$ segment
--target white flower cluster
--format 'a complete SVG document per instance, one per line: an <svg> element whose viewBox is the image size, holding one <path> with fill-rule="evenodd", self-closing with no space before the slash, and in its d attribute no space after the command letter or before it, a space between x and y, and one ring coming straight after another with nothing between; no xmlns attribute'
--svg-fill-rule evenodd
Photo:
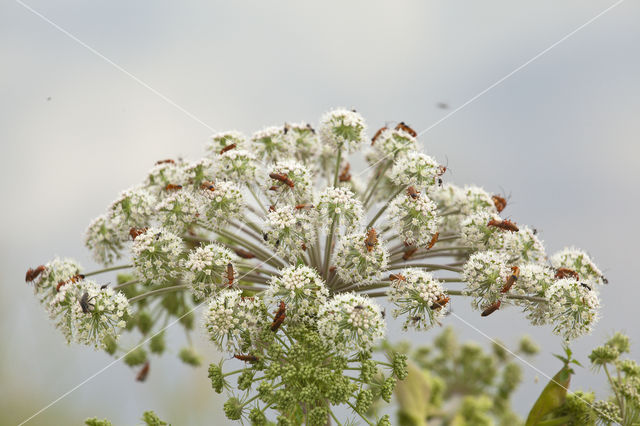
<svg viewBox="0 0 640 426"><path fill-rule="evenodd" d="M258 177L258 164L253 153L243 149L232 149L217 157L216 170L216 177L221 180L230 180L239 184L249 184L255 182Z"/></svg>
<svg viewBox="0 0 640 426"><path fill-rule="evenodd" d="M238 186L234 183L230 181L219 181L198 190L203 199L202 204L202 216L200 219L213 229L217 229L227 224L231 219L241 217L245 207L246 207L243 196Z"/></svg>
<svg viewBox="0 0 640 426"><path fill-rule="evenodd" d="M161 225L168 230L177 234L181 234L196 224L202 215L202 211L204 207L203 199L194 192L182 189L175 191L156 206Z"/></svg>
<svg viewBox="0 0 640 426"><path fill-rule="evenodd" d="M521 226L517 232L503 232L504 248L508 254L512 262L518 261L533 262L542 262L546 260L546 255L544 246L532 229L527 226Z"/></svg>
<svg viewBox="0 0 640 426"><path fill-rule="evenodd" d="M216 158L224 148L234 145L236 146L231 149L245 149L247 144L245 136L241 132L235 131L226 131L217 133L211 136L211 142L206 145L206 149L212 158Z"/></svg>
<svg viewBox="0 0 640 426"><path fill-rule="evenodd" d="M112 219L111 221L125 236L130 228L140 228L148 225L152 219L154 212L154 207L157 201L155 197L149 191L143 187L136 187L122 192L119 198L114 201L109 209L109 214Z"/></svg>
<svg viewBox="0 0 640 426"><path fill-rule="evenodd" d="M122 293L88 280L82 280L76 283L72 283L62 286L57 294L51 300L48 306L50 317L54 320L65 336L68 342L74 342L99 348L104 347L104 340L108 337L117 340L118 336L118 330L126 326L124 319L129 313L129 304L127 299Z"/></svg>
<svg viewBox="0 0 640 426"><path fill-rule="evenodd" d="M106 265L113 263L114 260L121 257L121 251L124 247L124 241L121 227L113 221L111 216L107 214L103 214L94 219L87 228L85 238L85 246L92 251L93 257L98 263Z"/></svg>
<svg viewBox="0 0 640 426"><path fill-rule="evenodd" d="M476 250L499 250L504 248L504 236L506 232L496 227L488 226L489 220L494 220L498 221L502 220L497 214L488 210L481 210L467 217L460 224L461 238L461 242L465 245Z"/></svg>
<svg viewBox="0 0 640 426"><path fill-rule="evenodd" d="M572 247L570 248L566 248L555 254L551 257L550 262L554 268L567 268L577 272L581 281L591 284L598 285L603 284L606 280L599 269L591 259L587 253L581 250Z"/></svg>
<svg viewBox="0 0 640 426"><path fill-rule="evenodd" d="M351 293L342 293L336 295L320 307L318 314L319 319L317 324L319 333L335 345L336 350L345 354L355 352L366 351L385 335L385 323L379 306L367 297Z"/></svg>
<svg viewBox="0 0 640 426"><path fill-rule="evenodd" d="M268 321L265 308L261 300L253 297L242 297L242 290L232 289L225 289L210 301L204 315L204 325L208 332L211 340L222 350L232 352L236 350L241 351L250 343L259 324Z"/></svg>
<svg viewBox="0 0 640 426"><path fill-rule="evenodd" d="M320 140L333 150L344 150L350 153L358 150L361 144L367 139L366 132L366 125L362 116L356 112L341 108L330 111L322 117L319 129Z"/></svg>
<svg viewBox="0 0 640 426"><path fill-rule="evenodd" d="M438 226L437 207L435 203L422 194L415 195L415 198L408 194L401 193L392 200L387 210L387 221L404 241L407 245L428 245L434 235L438 230Z"/></svg>
<svg viewBox="0 0 640 426"><path fill-rule="evenodd" d="M294 206L288 205L284 205L268 213L265 219L265 227L264 231L266 240L275 250L277 254L287 259L294 259L307 249L316 240L317 228L317 215L315 211L311 209L299 209Z"/></svg>
<svg viewBox="0 0 640 426"><path fill-rule="evenodd" d="M369 162L378 163L385 159L392 160L401 158L410 152L416 154L418 147L416 138L402 129L384 129L375 140L373 147L374 151L373 155L368 158Z"/></svg>
<svg viewBox="0 0 640 426"><path fill-rule="evenodd" d="M389 253L384 242L380 237L376 237L376 242L368 246L366 242L369 238L368 233L355 232L344 236L340 239L336 249L334 262L336 267L336 272L341 279L346 283L357 283L357 285L362 285L370 283L380 278L382 274L387 268L389 257Z"/></svg>
<svg viewBox="0 0 640 426"><path fill-rule="evenodd" d="M280 276L274 276L271 280L265 295L265 299L272 304L276 304L280 301L285 302L289 316L293 320L308 319L313 315L317 314L319 305L326 302L329 295L327 287L322 279L315 270L307 266L302 265L298 266L290 266L280 271Z"/></svg>
<svg viewBox="0 0 640 426"><path fill-rule="evenodd" d="M335 217L337 227L344 226L348 232L353 231L359 228L363 215L363 209L362 204L351 190L345 187L328 187L320 193L317 207L323 226L329 227Z"/></svg>
<svg viewBox="0 0 640 426"><path fill-rule="evenodd" d="M283 127L279 126L271 126L257 132L251 136L252 147L255 151L259 159L267 163L272 163L284 158L288 158L290 156L292 149L291 144L289 139L285 137Z"/></svg>
<svg viewBox="0 0 640 426"><path fill-rule="evenodd" d="M179 185L186 182L185 168L186 164L182 161L166 160L162 160L157 163L148 173L145 185L153 194L162 197L168 195L166 188L167 185Z"/></svg>
<svg viewBox="0 0 640 426"><path fill-rule="evenodd" d="M463 277L467 284L465 289L473 298L473 306L477 309L484 309L499 300L501 290L505 284L510 271L507 265L507 260L504 254L494 251L477 252L470 256L463 268Z"/></svg>
<svg viewBox="0 0 640 426"><path fill-rule="evenodd" d="M215 162L209 158L205 157L192 163L185 168L185 173L186 179L184 183L190 187L196 190L200 188L202 183L214 180L215 176Z"/></svg>
<svg viewBox="0 0 640 426"><path fill-rule="evenodd" d="M313 186L312 177L310 169L306 166L293 160L284 160L277 162L270 172L265 189L272 204L276 205L279 203L288 203L296 205L312 201L313 197Z"/></svg>
<svg viewBox="0 0 640 426"><path fill-rule="evenodd" d="M561 335L567 340L575 338L589 333L599 318L599 310L600 304L596 292L587 285L572 278L564 278L557 281L546 290L545 296L549 301L549 306L547 312L548 320L554 323L554 332Z"/></svg>
<svg viewBox="0 0 640 426"><path fill-rule="evenodd" d="M169 231L161 228L149 228L147 231L137 237L132 245L133 263L138 276L142 278L149 284L158 284L167 282L179 277L182 272L181 265L181 259L184 249L184 245L182 239Z"/></svg>
<svg viewBox="0 0 640 426"><path fill-rule="evenodd" d="M302 161L306 164L316 166L312 162L319 156L321 148L318 138L314 129L309 124L303 123L285 124L285 136L295 153L295 157L298 161Z"/></svg>
<svg viewBox="0 0 640 426"><path fill-rule="evenodd" d="M439 165L433 158L420 152L412 151L396 160L389 175L390 179L398 185L405 186L414 186L420 190L434 187L437 183L439 171Z"/></svg>
<svg viewBox="0 0 640 426"><path fill-rule="evenodd" d="M218 289L229 284L229 271L235 281L236 270L233 266L237 260L237 256L229 250L215 243L207 245L198 247L190 251L187 258L184 263L184 278L192 287L193 293L199 298L204 298L214 293ZM233 265L229 269L228 265Z"/></svg>
<svg viewBox="0 0 640 426"><path fill-rule="evenodd" d="M461 232L461 223L470 216L476 213L484 211L495 214L498 213L490 195L481 188L474 186L468 186L463 188L451 183L445 183L444 185L435 187L429 192L429 196L438 206L439 211L443 216L443 220L440 227L440 232L457 234Z"/></svg>
<svg viewBox="0 0 640 426"><path fill-rule="evenodd" d="M41 302L45 302L49 298L56 294L58 283L63 282L76 275L79 274L82 268L74 259L67 258L63 259L57 257L44 265L44 270L38 277L34 284L34 292L40 296Z"/></svg>
<svg viewBox="0 0 640 426"><path fill-rule="evenodd" d="M388 291L389 301L393 303L396 307L393 312L394 318L402 315L407 316L402 327L406 330L411 327L420 330L424 330L440 324L439 319L443 317L447 310L448 299L445 294L441 282L437 280L428 272L413 268L409 268L391 277L391 285Z"/></svg>

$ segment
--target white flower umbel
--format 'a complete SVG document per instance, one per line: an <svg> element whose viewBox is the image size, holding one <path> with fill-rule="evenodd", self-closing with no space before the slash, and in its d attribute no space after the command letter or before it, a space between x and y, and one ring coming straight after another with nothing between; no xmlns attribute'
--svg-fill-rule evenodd
<svg viewBox="0 0 640 426"><path fill-rule="evenodd" d="M199 298L208 297L221 287L229 285L227 270L229 264L234 265L237 260L237 256L229 250L215 243L199 247L190 251L184 265L185 272L184 279L192 288L193 293ZM233 267L234 275L234 280L237 268Z"/></svg>
<svg viewBox="0 0 640 426"><path fill-rule="evenodd" d="M506 264L507 260L503 253L492 251L484 251L475 253L469 257L463 268L463 277L467 284L465 289L473 298L472 305L477 309L484 309L496 302L499 298L501 290L505 284L510 271Z"/></svg>
<svg viewBox="0 0 640 426"><path fill-rule="evenodd" d="M136 237L132 247L133 263L138 276L149 284L161 284L172 280L180 276L182 271L181 264L181 257L184 249L183 240L168 230L163 228L149 228L146 232Z"/></svg>
<svg viewBox="0 0 640 426"><path fill-rule="evenodd" d="M419 190L423 190L434 187L437 182L439 170L439 165L433 158L425 154L416 151L412 151L403 156L396 161L391 169L390 176L391 180L398 185L405 186L414 186Z"/></svg>
<svg viewBox="0 0 640 426"><path fill-rule="evenodd" d="M495 206L490 194L480 187L471 185L472 186L465 186L463 190L460 193L459 204L459 208L462 214L469 215L482 210L488 210L497 213Z"/></svg>
<svg viewBox="0 0 640 426"><path fill-rule="evenodd" d="M270 168L265 190L272 205L277 205L280 203L289 203L295 205L312 202L313 196L312 192L313 188L312 175L310 169L306 166L294 160L285 160L277 162L273 168Z"/></svg>
<svg viewBox="0 0 640 426"><path fill-rule="evenodd" d="M314 243L317 236L317 213L311 209L297 209L295 206L289 205L278 206L275 211L270 211L265 220L265 233L267 242L274 248L277 254L286 258L293 260L304 252L306 247Z"/></svg>
<svg viewBox="0 0 640 426"><path fill-rule="evenodd" d="M155 165L149 172L145 181L145 186L154 194L160 195L162 197L167 195L167 191L164 191L167 185L182 185L187 183L187 178L185 172L185 168L186 164L181 160L163 160Z"/></svg>
<svg viewBox="0 0 640 426"><path fill-rule="evenodd" d="M257 178L258 166L255 155L247 150L239 149L234 149L224 153L217 158L216 169L216 175L219 180L230 180L240 184L250 184L255 182Z"/></svg>
<svg viewBox="0 0 640 426"><path fill-rule="evenodd" d="M336 268L336 272L342 281L346 283L355 283L362 285L373 282L380 278L382 274L387 268L389 257L389 253L383 240L379 237L377 242L372 247L365 244L367 233L362 233L359 232L343 236L339 241L334 257L334 261Z"/></svg>
<svg viewBox="0 0 640 426"><path fill-rule="evenodd" d="M414 153L417 151L418 147L416 138L402 129L387 129L382 131L376 139L373 146L374 152L367 160L376 163L386 160L393 160L403 157L410 152Z"/></svg>
<svg viewBox="0 0 640 426"><path fill-rule="evenodd" d="M342 293L336 295L329 301L321 305L318 314L319 319L317 325L319 333L336 347L336 350L345 354L369 350L375 343L385 335L385 322L382 316L380 307L367 297L351 293Z"/></svg>
<svg viewBox="0 0 640 426"><path fill-rule="evenodd" d="M100 284L87 280L83 280L78 283L62 287L60 292L51 303L52 312L58 309L67 310L70 315L70 322L65 322L59 326L71 326L71 330L63 330L64 334L71 337L77 343L100 348L104 347L104 340L107 336L117 341L119 334L119 329L125 327L125 315L129 314L129 304L125 295L108 287L103 288Z"/></svg>
<svg viewBox="0 0 640 426"><path fill-rule="evenodd" d="M294 123L292 124L285 124L284 133L285 131L285 137L294 151L297 160L310 165L320 153L320 144L315 131L310 124L304 123Z"/></svg>
<svg viewBox="0 0 640 426"><path fill-rule="evenodd" d="M356 112L341 108L326 113L322 118L319 128L319 133L321 141L335 151L340 150L351 153L357 150L363 142L367 139L365 122L362 116Z"/></svg>
<svg viewBox="0 0 640 426"><path fill-rule="evenodd" d="M545 295L549 301L548 320L554 324L554 333L562 335L567 341L589 333L599 318L599 309L600 305L597 292L589 288L589 286L579 282L572 278L565 278L557 281L546 290Z"/></svg>
<svg viewBox="0 0 640 426"><path fill-rule="evenodd" d="M535 234L533 230L527 226L520 226L517 232L502 231L504 243L504 249L512 262L520 261L531 262L542 262L546 259L546 255L544 247L542 243Z"/></svg>
<svg viewBox="0 0 640 426"><path fill-rule="evenodd" d="M318 308L321 304L325 303L329 295L328 290L323 280L315 270L307 266L300 265L287 267L280 272L280 276L274 276L269 283L269 287L266 292L266 299L271 305L276 305L281 301L285 302L287 309L287 317L294 321L299 320L308 320L313 315L317 314Z"/></svg>
<svg viewBox="0 0 640 426"><path fill-rule="evenodd" d="M387 210L387 222L392 224L393 228L404 242L409 245L428 245L434 235L438 230L438 225L437 208L436 204L424 195L420 194L415 198L406 193L399 193L391 202Z"/></svg>
<svg viewBox="0 0 640 426"><path fill-rule="evenodd" d="M464 245L472 248L476 250L486 250L488 249L499 250L504 248L504 237L506 232L494 226L487 226L490 220L502 221L502 219L496 214L488 210L482 210L465 218L460 224L461 232L461 241Z"/></svg>
<svg viewBox="0 0 640 426"><path fill-rule="evenodd" d="M259 298L251 297L242 297L242 291L235 289L225 289L216 297L210 301L204 315L204 325L209 334L210 339L216 344L219 349L234 353L236 350L240 352L251 344L252 337L256 331L259 324L269 321L263 303Z"/></svg>
<svg viewBox="0 0 640 426"><path fill-rule="evenodd" d="M74 259L67 258L63 259L57 257L44 265L45 269L34 282L34 292L39 295L42 303L56 294L56 288L59 282L63 282L76 275L79 274L82 268Z"/></svg>
<svg viewBox="0 0 640 426"><path fill-rule="evenodd" d="M403 326L404 331L411 327L418 330L424 330L440 324L439 319L443 317L447 310L446 306L448 302L441 283L428 272L413 268L404 270L395 276L388 291L389 301L396 305L393 313L394 317L406 316Z"/></svg>
<svg viewBox="0 0 640 426"><path fill-rule="evenodd" d="M514 286L510 289L510 293L519 295L530 296L544 297L546 290L555 282L554 271L548 265L533 263L528 263L520 266L520 274ZM511 300L516 304L522 307L528 318L533 325L541 325L546 324L548 317L549 306L547 302L543 302L524 300Z"/></svg>
<svg viewBox="0 0 640 426"><path fill-rule="evenodd" d="M127 234L123 232L123 228L116 223L110 215L104 214L94 219L87 228L85 238L85 246L92 251L93 259L97 262L104 265L109 265L116 259L121 257L121 252L124 247L124 243Z"/></svg>
<svg viewBox="0 0 640 426"><path fill-rule="evenodd" d="M234 183L229 181L219 181L199 190L202 198L201 205L202 214L200 220L204 222L212 229L218 229L226 225L230 220L240 218L245 207L244 197L238 186Z"/></svg>
<svg viewBox="0 0 640 426"><path fill-rule="evenodd" d="M122 192L119 198L113 202L109 209L109 213L112 222L116 227L120 227L125 234L132 228L141 228L147 226L151 223L154 211L154 207L157 201L156 197L143 187L136 187Z"/></svg>
<svg viewBox="0 0 640 426"><path fill-rule="evenodd" d="M354 193L349 189L345 187L328 187L320 194L316 208L320 215L320 219L325 227L329 228L335 217L336 227L344 226L349 231L354 231L360 227L363 216L363 209L361 201L357 199Z"/></svg>
<svg viewBox="0 0 640 426"><path fill-rule="evenodd" d="M258 158L266 163L270 163L285 159L287 159L291 154L293 150L289 139L285 138L283 126L272 126L259 131L253 134L251 137L252 146L255 151Z"/></svg>
<svg viewBox="0 0 640 426"><path fill-rule="evenodd" d="M460 232L461 222L467 217L460 214L458 207L463 196L463 188L451 183L446 183L441 186L435 186L430 189L427 194L438 206L439 213L448 213L442 219L440 226L440 232L456 234Z"/></svg>
<svg viewBox="0 0 640 426"><path fill-rule="evenodd" d="M206 146L206 150L211 158L216 159L220 154L223 149L232 145L236 146L230 149L246 149L247 142L245 136L241 133L237 131L226 131L224 132L220 132L212 135L211 140Z"/></svg>
<svg viewBox="0 0 640 426"><path fill-rule="evenodd" d="M185 189L181 189L173 192L170 196L166 198L156 206L162 226L167 229L178 234L182 233L196 224L202 218L204 207L204 199L195 192Z"/></svg>
<svg viewBox="0 0 640 426"><path fill-rule="evenodd" d="M567 268L573 270L578 273L580 280L586 283L599 285L604 283L604 278L600 270L591 259L587 253L574 247L568 247L556 253L551 257L550 262L554 268Z"/></svg>
<svg viewBox="0 0 640 426"><path fill-rule="evenodd" d="M205 157L198 161L192 163L184 169L189 186L196 190L198 190L203 182L209 182L214 180L215 176L215 161Z"/></svg>

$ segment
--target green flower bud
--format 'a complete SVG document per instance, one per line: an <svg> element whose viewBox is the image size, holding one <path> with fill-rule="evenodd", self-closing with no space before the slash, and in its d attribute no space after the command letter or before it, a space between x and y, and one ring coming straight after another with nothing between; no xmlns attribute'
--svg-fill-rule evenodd
<svg viewBox="0 0 640 426"><path fill-rule="evenodd" d="M321 407L317 407L311 410L308 415L308 421L309 425L318 426L324 426L327 424L328 416L329 416L328 409L325 405Z"/></svg>
<svg viewBox="0 0 640 426"><path fill-rule="evenodd" d="M141 365L147 361L147 354L143 347L139 347L125 355L124 360L125 363L130 366L136 366Z"/></svg>
<svg viewBox="0 0 640 426"><path fill-rule="evenodd" d="M629 353L630 349L630 344L628 336L625 335L619 332L618 332L606 342L606 345L615 348L619 354L625 353Z"/></svg>
<svg viewBox="0 0 640 426"><path fill-rule="evenodd" d="M605 425L616 424L622 424L622 419L620 410L618 406L612 402L608 401L596 401L592 405L595 412L600 421Z"/></svg>
<svg viewBox="0 0 640 426"><path fill-rule="evenodd" d="M408 373L407 364L407 355L405 354L395 352L393 356L392 363L392 368L394 376L398 378L399 380L403 380L407 377Z"/></svg>
<svg viewBox="0 0 640 426"><path fill-rule="evenodd" d="M378 372L378 368L376 362L370 359L363 362L362 361L360 373L360 378L363 382L368 383L373 379L374 375Z"/></svg>
<svg viewBox="0 0 640 426"><path fill-rule="evenodd" d="M254 371L250 369L245 369L242 373L238 378L238 389L241 390L246 390L250 388L253 382L253 379L255 375Z"/></svg>
<svg viewBox="0 0 640 426"><path fill-rule="evenodd" d="M214 364L210 364L208 372L208 376L211 380L212 386L216 393L221 393L224 386L226 386L222 370L221 365Z"/></svg>
<svg viewBox="0 0 640 426"><path fill-rule="evenodd" d="M373 393L369 390L363 390L358 393L356 400L355 411L361 414L366 413L373 401Z"/></svg>
<svg viewBox="0 0 640 426"><path fill-rule="evenodd" d="M395 386L396 381L394 378L390 377L384 381L384 383L381 388L381 395L382 399L388 403L392 400L391 399Z"/></svg>
<svg viewBox="0 0 640 426"><path fill-rule="evenodd" d="M145 411L143 414L142 420L149 426L165 426L168 424L167 423L159 419L159 417L152 411Z"/></svg>
<svg viewBox="0 0 640 426"><path fill-rule="evenodd" d="M224 407L224 411L226 416L231 420L239 420L242 416L243 409L243 405L239 399L234 396L225 402Z"/></svg>
<svg viewBox="0 0 640 426"><path fill-rule="evenodd" d="M640 377L640 366L633 360L626 359L628 360L623 360L617 361L616 366L619 370L629 377L638 378Z"/></svg>
<svg viewBox="0 0 640 426"><path fill-rule="evenodd" d="M94 417L95 418L89 418L85 420L85 425L90 426L112 426L112 423L106 419L100 420L99 419Z"/></svg>
<svg viewBox="0 0 640 426"><path fill-rule="evenodd" d="M202 362L201 356L196 352L194 348L190 347L185 347L180 350L179 354L179 358L186 364L196 367L200 366Z"/></svg>
<svg viewBox="0 0 640 426"><path fill-rule="evenodd" d="M385 415L379 419L376 424L376 426L391 426L390 418L389 415Z"/></svg>
<svg viewBox="0 0 640 426"><path fill-rule="evenodd" d="M106 335L103 340L104 349L109 355L113 355L116 352L117 348L117 342L114 338L114 337L110 335Z"/></svg>
<svg viewBox="0 0 640 426"><path fill-rule="evenodd" d="M252 425L257 426L266 426L267 424L267 420L265 414L260 409L256 408L255 408L250 411L249 415L249 419Z"/></svg>
<svg viewBox="0 0 640 426"><path fill-rule="evenodd" d="M154 335L150 340L149 344L149 348L152 353L157 354L161 354L164 352L165 348L165 340L164 331Z"/></svg>
<svg viewBox="0 0 640 426"><path fill-rule="evenodd" d="M540 350L539 346L528 336L524 336L520 339L518 351L523 354L529 356L536 355Z"/></svg>
<svg viewBox="0 0 640 426"><path fill-rule="evenodd" d="M150 330L153 325L152 317L149 312L145 311L140 311L137 315L137 324L138 328L142 334L147 334Z"/></svg>
<svg viewBox="0 0 640 426"><path fill-rule="evenodd" d="M589 356L591 363L595 366L601 366L616 361L618 358L620 353L615 346L606 345L595 348Z"/></svg>

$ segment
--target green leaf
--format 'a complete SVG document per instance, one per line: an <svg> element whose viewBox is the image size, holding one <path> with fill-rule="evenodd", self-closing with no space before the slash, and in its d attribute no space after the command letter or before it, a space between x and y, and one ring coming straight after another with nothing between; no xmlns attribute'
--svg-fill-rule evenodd
<svg viewBox="0 0 640 426"><path fill-rule="evenodd" d="M566 398L567 391L573 371L569 366L571 359L571 352L566 349L568 358L555 355L560 359L564 361L564 365L549 382L545 387L529 413L525 426L534 426L540 424L543 419L554 410L563 405Z"/></svg>
<svg viewBox="0 0 640 426"><path fill-rule="evenodd" d="M428 374L420 369L417 365L409 361L407 365L408 375L404 380L397 382L396 386L395 393L399 408L399 416L402 425L411 426L418 426L427 425L426 419L430 410L429 402L431 394L431 383Z"/></svg>

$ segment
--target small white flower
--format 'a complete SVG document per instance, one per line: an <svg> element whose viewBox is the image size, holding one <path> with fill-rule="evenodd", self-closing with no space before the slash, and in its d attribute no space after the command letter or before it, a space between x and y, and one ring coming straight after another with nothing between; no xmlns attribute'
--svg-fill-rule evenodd
<svg viewBox="0 0 640 426"><path fill-rule="evenodd" d="M415 199L406 193L400 193L391 202L387 210L387 222L391 224L400 237L409 245L428 245L434 235L438 230L438 218L436 213L437 207L435 203L422 194L418 195Z"/></svg>
<svg viewBox="0 0 640 426"><path fill-rule="evenodd" d="M229 285L227 270L231 263L235 281L236 269L233 265L237 260L237 256L229 250L215 243L203 246L198 247L189 252L188 257L184 264L185 271L184 276L185 281L191 285L193 293L199 298L203 298L209 296L222 286Z"/></svg>
<svg viewBox="0 0 640 426"><path fill-rule="evenodd" d="M469 257L463 268L463 277L467 284L465 290L474 298L472 304L477 309L484 309L496 302L499 298L501 290L505 284L510 271L506 264L507 260L503 253L492 251L484 251L475 253Z"/></svg>
<svg viewBox="0 0 640 426"><path fill-rule="evenodd" d="M239 184L250 184L256 181L258 170L258 165L254 154L244 149L232 149L219 156L216 165L216 177L221 180L230 180Z"/></svg>
<svg viewBox="0 0 640 426"><path fill-rule="evenodd" d="M204 313L204 325L208 332L211 339L219 349L233 353L240 350L250 344L259 324L269 321L265 307L260 299L252 297L241 297L242 291L235 289L225 289L216 297L210 301L208 307Z"/></svg>
<svg viewBox="0 0 640 426"><path fill-rule="evenodd" d="M301 255L305 248L315 242L317 234L317 213L311 209L298 209L291 205L284 205L279 207L274 211L270 211L265 220L265 227L264 231L266 236L267 242L275 249L277 254L287 259L295 260L297 256Z"/></svg>
<svg viewBox="0 0 640 426"><path fill-rule="evenodd" d="M322 142L335 151L343 149L350 153L356 151L367 138L366 133L366 125L362 116L356 112L341 108L330 111L322 117L319 129L319 135Z"/></svg>
<svg viewBox="0 0 640 426"><path fill-rule="evenodd" d="M336 350L345 354L369 350L375 343L385 335L385 323L382 317L380 307L367 297L351 293L342 293L336 295L329 301L321 305L318 314L319 319L317 324L319 333L335 346Z"/></svg>
<svg viewBox="0 0 640 426"><path fill-rule="evenodd" d="M402 329L414 328L418 330L428 329L435 325L439 325L439 319L443 317L447 310L446 306L448 302L441 283L428 272L413 268L403 270L393 278L388 293L389 299L396 307L393 312L394 318L402 315L407 316Z"/></svg>
<svg viewBox="0 0 640 426"><path fill-rule="evenodd" d="M182 271L180 259L184 249L182 240L176 235L165 229L152 227L142 234L137 236L133 244L132 249L134 267L138 275L144 279L148 283L158 284L167 282L180 276Z"/></svg>
<svg viewBox="0 0 640 426"><path fill-rule="evenodd" d="M93 257L96 262L105 265L109 265L116 259L121 257L121 251L123 250L126 233L123 233L123 228L119 224L114 222L112 216L104 214L94 219L87 228L85 236L85 246L92 251Z"/></svg>
<svg viewBox="0 0 640 426"><path fill-rule="evenodd" d="M296 159L310 165L317 158L320 153L321 146L315 131L309 124L303 123L285 124L285 137L294 151Z"/></svg>
<svg viewBox="0 0 640 426"><path fill-rule="evenodd" d="M344 226L349 231L353 231L359 228L363 217L363 209L362 204L351 190L345 187L327 187L319 196L319 200L316 208L325 227L330 227L333 220L335 218L337 227Z"/></svg>
<svg viewBox="0 0 640 426"><path fill-rule="evenodd" d="M506 232L494 226L487 226L490 220L502 221L502 219L495 213L488 210L481 210L467 217L460 222L461 234L461 241L464 245L472 248L476 250L500 250L505 248L504 236Z"/></svg>
<svg viewBox="0 0 640 426"><path fill-rule="evenodd" d="M547 314L549 322L554 323L554 333L562 335L567 341L589 333L599 318L599 309L600 305L597 293L587 285L579 282L572 278L564 278L557 281L546 290L545 296L549 301L549 305Z"/></svg>
<svg viewBox="0 0 640 426"><path fill-rule="evenodd" d="M253 134L251 137L252 146L256 153L257 157L267 163L271 163L280 160L288 158L292 151L291 141L287 138L285 138L283 126L272 126L264 129Z"/></svg>
<svg viewBox="0 0 640 426"><path fill-rule="evenodd" d="M311 202L313 197L312 191L313 187L312 174L308 167L293 160L283 160L276 163L274 167L270 169L270 174L265 186L265 191L271 203L275 205L279 203L288 203L296 205ZM287 180L283 182L282 178ZM271 177L278 176L278 178Z"/></svg>
<svg viewBox="0 0 640 426"><path fill-rule="evenodd" d="M380 237L377 237L378 242L370 246L366 246L367 233L358 233L360 232L343 236L339 241L334 257L336 272L342 281L346 283L355 283L362 285L373 282L380 278L382 274L387 268L389 258L389 254L384 242Z"/></svg>
<svg viewBox="0 0 640 426"><path fill-rule="evenodd" d="M591 259L587 253L574 247L568 247L556 253L551 257L550 262L554 268L567 268L577 272L581 281L598 285L603 284L605 279L600 270Z"/></svg>
<svg viewBox="0 0 640 426"><path fill-rule="evenodd" d="M199 190L202 214L199 219L207 224L210 228L217 229L224 226L231 220L241 217L245 207L244 197L237 184L230 181L218 181Z"/></svg>
<svg viewBox="0 0 640 426"><path fill-rule="evenodd" d="M415 186L418 190L422 190L436 186L439 173L439 165L433 158L420 152L412 151L396 160L391 171L389 176L394 183L403 186Z"/></svg>
<svg viewBox="0 0 640 426"><path fill-rule="evenodd" d="M155 205L157 201L156 197L143 187L136 187L122 192L119 198L113 202L109 209L109 215L114 226L119 227L126 236L130 228L141 228L150 224L152 220Z"/></svg>
<svg viewBox="0 0 640 426"><path fill-rule="evenodd" d="M269 287L266 292L266 300L272 304L276 304L281 301L285 303L287 311L287 318L294 320L309 320L311 315L317 314L319 305L326 302L329 295L326 285L322 279L315 270L307 266L300 265L298 266L290 266L284 269L280 272L280 276L275 276L271 279Z"/></svg>
<svg viewBox="0 0 640 426"><path fill-rule="evenodd" d="M518 232L502 232L504 243L504 248L512 262L520 261L533 262L541 262L546 259L546 255L544 247L542 243L535 234L533 230L527 226L520 226Z"/></svg>
<svg viewBox="0 0 640 426"><path fill-rule="evenodd" d="M200 220L203 214L204 206L204 198L197 193L186 189L182 189L173 192L156 206L162 226L175 233L181 233L193 226Z"/></svg>

